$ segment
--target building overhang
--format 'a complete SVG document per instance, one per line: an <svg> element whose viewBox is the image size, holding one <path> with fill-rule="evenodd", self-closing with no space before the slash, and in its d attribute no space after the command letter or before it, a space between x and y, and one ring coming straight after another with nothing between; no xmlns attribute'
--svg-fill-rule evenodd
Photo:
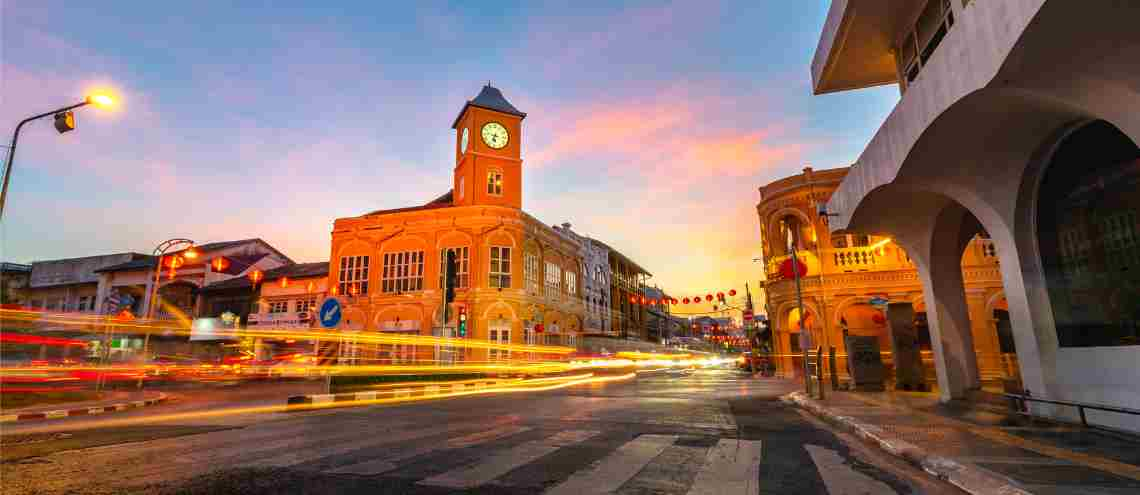
<svg viewBox="0 0 1140 495"><path fill-rule="evenodd" d="M917 0L832 0L811 67L814 95L870 87L899 82L893 54L893 37L899 27L919 5Z"/></svg>

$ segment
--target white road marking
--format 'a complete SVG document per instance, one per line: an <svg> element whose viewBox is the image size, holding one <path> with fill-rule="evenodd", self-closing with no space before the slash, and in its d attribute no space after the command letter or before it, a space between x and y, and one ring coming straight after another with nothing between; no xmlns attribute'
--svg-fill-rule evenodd
<svg viewBox="0 0 1140 495"><path fill-rule="evenodd" d="M647 464L678 439L676 435L642 435L624 444L612 453L597 462L589 469L577 472L560 484L545 493L563 495L605 494L616 490L633 477Z"/></svg>
<svg viewBox="0 0 1140 495"><path fill-rule="evenodd" d="M817 445L804 445L815 465L830 495L866 495L883 494L896 495L895 491L885 484L853 469L845 463L843 458L834 451Z"/></svg>
<svg viewBox="0 0 1140 495"><path fill-rule="evenodd" d="M398 462L439 450L464 448L484 443L530 430L532 428L516 425L505 425L493 429L450 439L444 445L426 445L408 452L389 456L384 456L326 471L330 473L344 474L375 475L396 469Z"/></svg>
<svg viewBox="0 0 1140 495"><path fill-rule="evenodd" d="M285 467L312 461L327 457L351 452L369 446L400 442L412 441L452 431L475 428L478 424L467 423L461 424L448 425L441 428L410 429L391 433L386 433L382 436L367 436L363 438L357 437L322 448L315 446L308 446L286 453L241 464L244 467ZM315 440L310 437L309 442Z"/></svg>
<svg viewBox="0 0 1140 495"><path fill-rule="evenodd" d="M581 442L600 433L592 430L568 430L544 439L528 442L490 456L473 465L453 470L419 481L420 484L457 488L470 488L484 484L518 467L538 459L563 447Z"/></svg>
<svg viewBox="0 0 1140 495"><path fill-rule="evenodd" d="M755 494L759 492L759 469L762 453L762 441L755 441L731 439L721 439L718 444L710 449L704 464L689 490L688 495L739 494Z"/></svg>

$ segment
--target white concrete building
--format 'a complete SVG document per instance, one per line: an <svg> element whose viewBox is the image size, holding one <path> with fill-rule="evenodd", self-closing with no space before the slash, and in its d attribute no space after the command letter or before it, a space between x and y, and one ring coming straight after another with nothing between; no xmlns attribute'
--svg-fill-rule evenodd
<svg viewBox="0 0 1140 495"><path fill-rule="evenodd" d="M584 314L582 332L588 334L606 334L610 332L611 315L609 310L610 272L608 255L609 249L590 238L580 235L573 231L569 222L554 227L557 232L570 239L578 246L581 260L580 273L582 273L582 300L584 307Z"/></svg>
<svg viewBox="0 0 1140 495"><path fill-rule="evenodd" d="M1140 2L1097 0L833 0L811 67L815 94L897 83L902 97L827 203L831 231L891 236L913 259L922 282L941 398L960 398L979 385L960 262L966 243L977 233L986 232L996 245L1023 386L1032 396L1140 408L1140 150L1135 143L1140 137ZM1089 422L1140 431L1139 416L1089 411ZM1038 413L1072 417L1073 410L1035 406Z"/></svg>

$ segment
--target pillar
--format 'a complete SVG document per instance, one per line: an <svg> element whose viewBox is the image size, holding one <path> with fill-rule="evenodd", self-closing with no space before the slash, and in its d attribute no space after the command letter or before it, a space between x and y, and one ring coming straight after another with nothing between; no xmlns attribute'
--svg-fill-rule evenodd
<svg viewBox="0 0 1140 495"><path fill-rule="evenodd" d="M980 383L960 265L960 256L931 256L934 260L912 253L923 287L928 323L931 336L934 363L936 367L940 397L943 401L965 397L967 390L980 388Z"/></svg>

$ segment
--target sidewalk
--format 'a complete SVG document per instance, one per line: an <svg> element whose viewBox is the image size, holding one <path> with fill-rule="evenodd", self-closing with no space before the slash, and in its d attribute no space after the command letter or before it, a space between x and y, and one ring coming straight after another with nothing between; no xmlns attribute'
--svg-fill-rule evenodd
<svg viewBox="0 0 1140 495"><path fill-rule="evenodd" d="M785 397L813 413L948 481L969 493L1110 494L1140 493L1140 439L1125 435L1040 421L1033 421L1010 414L1005 407L995 404L959 401L941 404L933 394L905 392L856 392L828 391L825 400L810 399L801 391Z"/></svg>
<svg viewBox="0 0 1140 495"><path fill-rule="evenodd" d="M167 399L166 394L155 391L132 391L128 392L114 391L108 392L104 399L84 401L59 403L21 408L5 409L0 412L0 424L15 421L50 419L84 415L94 415L148 406L162 402Z"/></svg>

